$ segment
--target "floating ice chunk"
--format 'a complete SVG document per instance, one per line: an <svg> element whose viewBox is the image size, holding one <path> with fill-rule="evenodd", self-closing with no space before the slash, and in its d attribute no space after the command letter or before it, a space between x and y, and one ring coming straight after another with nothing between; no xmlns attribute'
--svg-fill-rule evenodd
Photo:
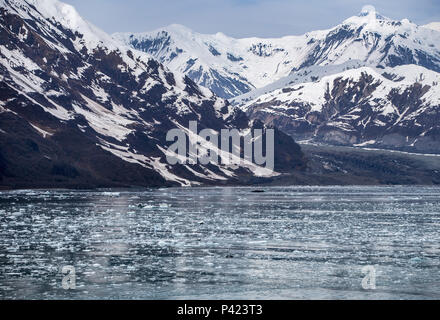
<svg viewBox="0 0 440 320"><path fill-rule="evenodd" d="M120 196L120 192L103 192L102 194L103 196L118 197Z"/></svg>

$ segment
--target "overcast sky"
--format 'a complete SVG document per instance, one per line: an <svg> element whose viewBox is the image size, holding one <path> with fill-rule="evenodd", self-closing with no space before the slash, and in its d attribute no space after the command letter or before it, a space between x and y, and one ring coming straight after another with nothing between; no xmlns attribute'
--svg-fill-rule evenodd
<svg viewBox="0 0 440 320"><path fill-rule="evenodd" d="M195 31L202 33L215 33L220 31L232 37L277 37L285 35L302 34L309 31L328 28L338 24L349 17L358 14L364 5L371 4L383 15L399 20L406 18L418 24L424 24L434 21L440 21L440 0L383 0L379 1L343 0L320 1L316 0L61 0L67 3L74 5L82 16L107 32L138 32L149 31L174 23L185 25Z"/></svg>

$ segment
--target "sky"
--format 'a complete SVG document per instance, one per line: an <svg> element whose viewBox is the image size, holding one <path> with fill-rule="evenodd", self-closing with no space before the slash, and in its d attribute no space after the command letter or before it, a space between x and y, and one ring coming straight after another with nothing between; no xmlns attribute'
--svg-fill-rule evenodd
<svg viewBox="0 0 440 320"><path fill-rule="evenodd" d="M145 0L60 0L74 6L83 17L108 33L121 32L141 32L154 30L172 24L182 24L197 32L211 34L222 32L227 35L236 38L251 37L278 37L286 35L298 35L314 30L326 29L335 26L350 16L357 15L365 5L373 5L380 14L398 20L406 18L418 24L424 24L435 21L440 21L440 0L365 0L333 0L329 1L315 0Z"/></svg>

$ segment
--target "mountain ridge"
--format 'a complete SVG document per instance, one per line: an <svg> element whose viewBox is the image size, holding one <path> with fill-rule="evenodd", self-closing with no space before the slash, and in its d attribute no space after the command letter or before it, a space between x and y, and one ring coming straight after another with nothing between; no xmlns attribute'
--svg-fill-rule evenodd
<svg viewBox="0 0 440 320"><path fill-rule="evenodd" d="M278 149L275 166L277 172L269 174L251 162L235 168L214 163L192 166L185 164L170 166L166 160L168 142L165 137L170 129L188 126L189 121L198 121L200 129L209 128L218 132L223 129L234 128L245 130L267 129L261 122L249 120L245 114L205 88L198 86L186 76L174 73L146 54L121 45L109 36L81 18L73 7L54 0L1 0L0 17L0 75L1 79L0 114L0 180L2 186L19 187L80 187L169 186L240 183L267 178L305 165L300 148L290 137L276 130L277 142L289 146L288 150Z"/></svg>
<svg viewBox="0 0 440 320"><path fill-rule="evenodd" d="M221 34L211 35L202 35L182 26L177 25L138 35L122 34L114 35L118 40L150 54L175 70L186 74L195 81L208 88L221 87L230 91L219 93L246 112L251 119L258 119L268 125L277 127L299 140L311 140L318 143L406 150L413 152L439 153L440 149L438 127L432 120L438 121L440 105L439 97L438 74L440 70L440 32L413 23L407 19L395 20L383 16L371 6L365 6L358 15L345 19L342 23L332 28L310 32L303 35L264 39L254 38L235 39ZM238 86L231 90L229 79L246 84L246 92L239 93ZM332 96L331 88L339 88L340 92ZM429 84L424 77L431 79ZM364 79L363 74L370 80ZM221 74L221 78L214 75Z"/></svg>
<svg viewBox="0 0 440 320"><path fill-rule="evenodd" d="M425 153L440 153L439 135L440 105L440 74L420 66L407 65L391 68L375 68L363 66L347 70L342 66L338 69L334 69L327 74L317 67L304 70L304 74L296 73L287 78L277 86L273 86L263 93L236 101L250 117L278 127L298 140L308 140L319 143L404 150Z"/></svg>
<svg viewBox="0 0 440 320"><path fill-rule="evenodd" d="M352 59L362 60L365 65L378 66L393 66L412 63L424 66L431 70L440 71L440 33L415 24L406 19L392 20L381 15L371 7L364 7L360 14L349 18L333 28L308 32L304 35L286 36L279 38L249 38L235 39L219 33L212 35L201 34L182 26L176 25L155 30L155 31L135 34L123 33L114 34L113 37L139 50L149 53L175 71L185 73L196 82L211 89L218 95L225 98L231 98L268 85L288 75L293 71L298 71L305 67L316 65L342 64Z"/></svg>

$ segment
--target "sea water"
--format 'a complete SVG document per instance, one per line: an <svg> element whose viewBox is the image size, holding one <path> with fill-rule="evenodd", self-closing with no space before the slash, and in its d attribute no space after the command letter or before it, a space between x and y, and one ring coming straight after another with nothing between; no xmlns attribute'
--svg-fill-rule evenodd
<svg viewBox="0 0 440 320"><path fill-rule="evenodd" d="M0 299L440 299L440 187L385 187L263 187L264 192L253 192L256 188L227 187L209 188L181 188L138 190L71 191L67 190L8 191L0 193Z"/></svg>

